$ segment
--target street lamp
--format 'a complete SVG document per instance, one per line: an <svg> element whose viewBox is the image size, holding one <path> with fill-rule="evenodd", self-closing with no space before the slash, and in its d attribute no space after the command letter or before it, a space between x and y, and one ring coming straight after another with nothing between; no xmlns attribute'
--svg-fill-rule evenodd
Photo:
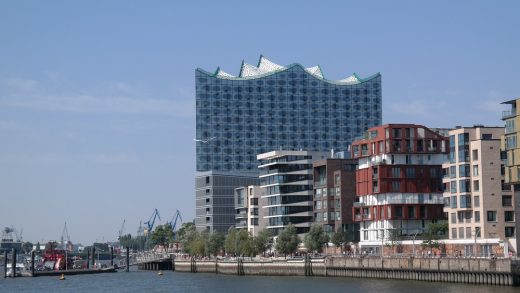
<svg viewBox="0 0 520 293"><path fill-rule="evenodd" d="M413 243L413 252L412 254L414 258L415 256L415 243L416 237L419 232L417 232L415 233L414 234L412 239Z"/></svg>

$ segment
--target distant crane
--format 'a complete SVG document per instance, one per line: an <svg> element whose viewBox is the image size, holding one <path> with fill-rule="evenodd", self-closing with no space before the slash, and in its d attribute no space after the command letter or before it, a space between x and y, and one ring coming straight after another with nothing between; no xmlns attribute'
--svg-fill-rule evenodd
<svg viewBox="0 0 520 293"><path fill-rule="evenodd" d="M67 223L65 222L61 236L61 244L64 245L69 242L70 242L70 237L67 227ZM65 240L65 235L66 237L67 242L63 241Z"/></svg>
<svg viewBox="0 0 520 293"><path fill-rule="evenodd" d="M120 240L124 230L125 225L125 221L127 220L124 219L121 226L120 230L118 232L118 240Z"/></svg>
<svg viewBox="0 0 520 293"><path fill-rule="evenodd" d="M173 232L175 232L176 228L176 225L179 218L183 222L182 217L179 211L180 210L176 210L176 213L168 223L171 227Z"/></svg>
<svg viewBox="0 0 520 293"><path fill-rule="evenodd" d="M146 226L145 235L150 232L151 232L154 226L156 218L160 218L158 219L161 220L159 212L157 208L156 208L153 213L149 220L143 224L147 225Z"/></svg>
<svg viewBox="0 0 520 293"><path fill-rule="evenodd" d="M137 232L137 236L139 237L144 235L144 230L145 230L142 224L142 221L140 221L139 226Z"/></svg>

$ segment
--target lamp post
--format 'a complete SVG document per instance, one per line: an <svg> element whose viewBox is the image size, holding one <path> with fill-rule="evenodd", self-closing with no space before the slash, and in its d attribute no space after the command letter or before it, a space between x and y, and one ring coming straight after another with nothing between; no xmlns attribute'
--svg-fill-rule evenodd
<svg viewBox="0 0 520 293"><path fill-rule="evenodd" d="M384 243L384 228L382 228L381 231L381 259L383 259Z"/></svg>
<svg viewBox="0 0 520 293"><path fill-rule="evenodd" d="M415 256L415 243L416 237L418 233L417 231L416 234L415 232L412 239L413 243L413 250L412 254L414 258Z"/></svg>

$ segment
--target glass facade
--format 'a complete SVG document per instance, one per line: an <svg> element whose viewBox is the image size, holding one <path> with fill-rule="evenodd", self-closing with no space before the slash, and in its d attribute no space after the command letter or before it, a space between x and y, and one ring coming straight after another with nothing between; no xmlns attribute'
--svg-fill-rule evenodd
<svg viewBox="0 0 520 293"><path fill-rule="evenodd" d="M367 79L359 79L355 82L347 81L329 81L313 74L297 63L282 69L252 77L232 77L209 73L200 69L196 69L196 136L199 141L196 147L196 171L236 171L257 172L256 155L278 149L284 149L316 151L347 150L352 141L369 128L382 123L381 76L377 74Z"/></svg>

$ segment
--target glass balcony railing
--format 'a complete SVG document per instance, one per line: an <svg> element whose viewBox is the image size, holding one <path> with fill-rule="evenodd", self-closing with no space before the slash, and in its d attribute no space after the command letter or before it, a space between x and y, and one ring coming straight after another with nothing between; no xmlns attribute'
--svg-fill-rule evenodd
<svg viewBox="0 0 520 293"><path fill-rule="evenodd" d="M516 110L505 110L507 111L502 111L502 119L512 118L512 117L516 116Z"/></svg>

